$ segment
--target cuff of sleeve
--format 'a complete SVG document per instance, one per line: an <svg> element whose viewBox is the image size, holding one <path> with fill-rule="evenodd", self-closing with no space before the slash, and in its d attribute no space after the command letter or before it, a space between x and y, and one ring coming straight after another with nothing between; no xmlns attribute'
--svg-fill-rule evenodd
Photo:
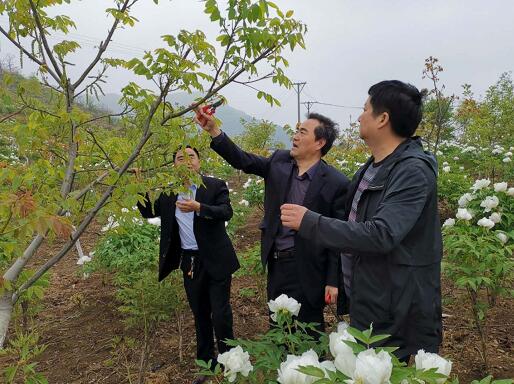
<svg viewBox="0 0 514 384"><path fill-rule="evenodd" d="M221 134L211 139L211 145L216 145L220 143L225 138L225 134L222 130L221 133Z"/></svg>
<svg viewBox="0 0 514 384"><path fill-rule="evenodd" d="M338 276L337 269L335 270L329 270L326 277L326 285L332 286L334 287L338 287L338 280L339 282Z"/></svg>
<svg viewBox="0 0 514 384"><path fill-rule="evenodd" d="M305 214L300 225L298 232L299 235L305 238L306 238L310 235L309 234L313 228L317 223L321 215L315 212L308 210Z"/></svg>
<svg viewBox="0 0 514 384"><path fill-rule="evenodd" d="M211 217L207 215L208 210L208 206L205 204L201 204L200 207L200 211L198 212L197 213L198 216L203 218L210 219Z"/></svg>

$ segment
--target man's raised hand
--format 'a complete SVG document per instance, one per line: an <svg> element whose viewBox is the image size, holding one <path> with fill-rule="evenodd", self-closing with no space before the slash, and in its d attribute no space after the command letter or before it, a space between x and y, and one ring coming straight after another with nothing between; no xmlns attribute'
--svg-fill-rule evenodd
<svg viewBox="0 0 514 384"><path fill-rule="evenodd" d="M204 130L209 133L211 137L215 137L222 133L217 125L214 116L203 112L201 107L197 107L194 111L195 111L196 115L194 119L197 124Z"/></svg>

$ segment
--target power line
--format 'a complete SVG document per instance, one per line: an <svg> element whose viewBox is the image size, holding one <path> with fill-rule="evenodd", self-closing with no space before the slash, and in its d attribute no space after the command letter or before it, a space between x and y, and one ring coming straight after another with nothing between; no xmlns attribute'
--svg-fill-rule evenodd
<svg viewBox="0 0 514 384"><path fill-rule="evenodd" d="M320 102L314 102L317 104L329 106L341 108L358 109L362 109L362 107L352 106L341 105L328 103Z"/></svg>

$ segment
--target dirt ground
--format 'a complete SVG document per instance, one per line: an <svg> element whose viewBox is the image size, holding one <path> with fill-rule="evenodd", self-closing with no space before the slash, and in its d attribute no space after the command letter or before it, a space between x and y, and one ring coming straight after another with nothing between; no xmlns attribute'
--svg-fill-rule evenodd
<svg viewBox="0 0 514 384"><path fill-rule="evenodd" d="M138 356L122 347L126 337L137 338L141 335L126 333L109 278L96 273L85 280L79 273L79 268L76 264L77 254L73 252L65 257L55 268L51 276L51 283L43 302L43 309L37 316L35 325L42 337L40 341L48 347L40 357L38 368L52 384L93 383L128 383L128 371L132 373L131 380L135 382ZM478 346L479 341L472 327L469 307L457 291L443 280L444 324L444 342L441 353L453 361L453 373L459 374L461 383L470 383L474 378L484 377ZM147 377L147 383L190 383L194 377L195 341L193 319L190 311L184 311L183 316L182 344L179 341L178 323L176 318L160 327L152 349ZM487 330L491 373L498 378L514 378L514 300L501 300L491 312ZM259 281L254 277L243 276L234 278L232 289L232 302L236 337L249 338L267 330L267 313L264 296L247 297L240 294L240 288L259 288ZM235 240L237 250L242 250L253 244L259 237L256 223L261 219L257 213L249 217L246 225L238 232L245 235ZM93 226L81 240L85 253L91 251L98 237L99 226ZM36 259L40 262L53 255L58 245L51 247L42 247ZM334 318L328 310L326 318L329 326L336 324ZM180 344L182 345L182 361L180 357ZM0 365L8 361L4 358ZM118 343L113 342L118 336Z"/></svg>

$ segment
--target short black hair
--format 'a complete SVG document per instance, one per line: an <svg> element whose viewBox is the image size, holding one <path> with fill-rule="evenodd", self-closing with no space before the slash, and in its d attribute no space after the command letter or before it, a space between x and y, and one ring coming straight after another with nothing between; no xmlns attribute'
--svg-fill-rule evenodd
<svg viewBox="0 0 514 384"><path fill-rule="evenodd" d="M423 112L423 100L426 91L421 92L413 85L396 80L387 80L378 83L370 87L368 93L370 97L370 103L373 109L374 116L387 111L391 124L393 130L398 136L407 138L412 137L421 121Z"/></svg>
<svg viewBox="0 0 514 384"><path fill-rule="evenodd" d="M194 153L195 152L199 159L200 159L199 151L196 148L189 145L186 145L185 148L188 148L193 149ZM182 146L178 148L177 149L173 154L173 162L175 162L175 159L178 152L183 150L183 148Z"/></svg>
<svg viewBox="0 0 514 384"><path fill-rule="evenodd" d="M338 128L338 124L329 118L323 115L316 113L309 113L307 117L309 119L313 119L318 120L319 124L314 131L316 141L317 140L325 139L325 145L321 149L321 155L324 156L331 148L333 144L339 133Z"/></svg>

